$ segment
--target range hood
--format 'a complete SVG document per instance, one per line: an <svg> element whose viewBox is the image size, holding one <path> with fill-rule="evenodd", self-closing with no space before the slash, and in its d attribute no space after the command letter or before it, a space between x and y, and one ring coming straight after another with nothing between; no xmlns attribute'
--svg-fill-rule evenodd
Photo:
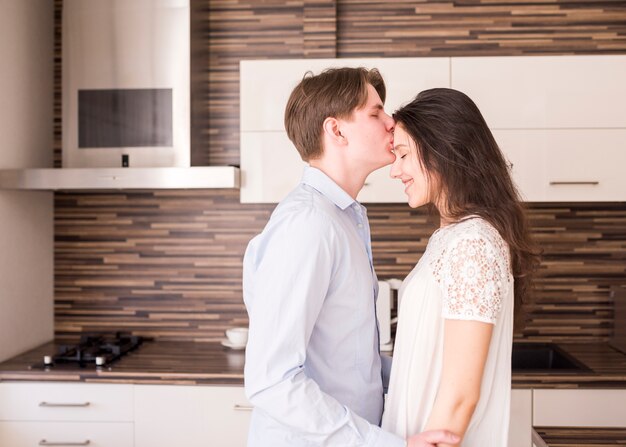
<svg viewBox="0 0 626 447"><path fill-rule="evenodd" d="M64 0L63 8L62 153L63 167L58 169L0 169L0 189L53 190L239 188L239 168L228 166L191 167L190 140L190 0Z"/></svg>
<svg viewBox="0 0 626 447"><path fill-rule="evenodd" d="M62 168L174 167L190 167L190 6L187 0L63 0L62 66Z"/></svg>
<svg viewBox="0 0 626 447"><path fill-rule="evenodd" d="M124 189L197 189L220 188L240 188L240 168L229 166L213 166L211 167L167 168L76 168L50 169L10 169L0 170L0 189L19 190L101 190Z"/></svg>

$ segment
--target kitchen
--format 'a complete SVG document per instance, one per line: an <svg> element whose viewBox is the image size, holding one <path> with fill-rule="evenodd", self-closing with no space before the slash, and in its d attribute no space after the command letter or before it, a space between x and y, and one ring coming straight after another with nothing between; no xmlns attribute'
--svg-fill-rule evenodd
<svg viewBox="0 0 626 447"><path fill-rule="evenodd" d="M0 360L22 355L24 365L39 363L49 350L45 345L54 338L61 344L84 333L120 330L156 339L141 346L107 371L90 370L83 375L16 370L16 362L0 365L2 385L23 385L36 401L35 385L50 385L62 402L85 402L85 396L72 394L78 385L106 386L112 410L92 417L72 413L65 421L78 431L109 423L116 438L107 445L244 445L247 406L241 390L243 354L220 346L226 328L248 324L241 298L241 258L247 241L263 227L274 206L270 203L240 203L240 190L235 187L188 189L183 185L178 188L110 189L71 188L54 191L2 190L2 288L0 322ZM487 3L460 4L424 3L412 5L383 2L191 2L190 103L190 164L194 167L240 166L239 60L253 59L381 57L431 57L625 54L624 4L584 2L574 8L551 1L540 5L491 6ZM626 381L625 357L608 345L613 333L615 289L624 284L626 209L622 198L532 202L528 213L545 257L537 283L539 300L526 331L516 337L539 342L574 343L566 349L594 372L513 376L520 406L532 408L524 414L542 426L626 426L623 394ZM21 76L3 67L4 100L2 133L6 138L0 169L62 167L62 1L53 5L8 3L11 13L3 15L3 53ZM401 203L368 203L376 268L380 279L402 278L418 260L435 225L424 212L411 210ZM585 391L583 421L571 413L557 420L549 410L555 399L577 409L577 391ZM25 412L21 418L0 416L3 434L18 420L26 432L50 418ZM74 443L94 436L75 432ZM614 410L605 405L609 399L618 399ZM602 403L600 412L592 409L595 401ZM607 412L608 422L598 420Z"/></svg>

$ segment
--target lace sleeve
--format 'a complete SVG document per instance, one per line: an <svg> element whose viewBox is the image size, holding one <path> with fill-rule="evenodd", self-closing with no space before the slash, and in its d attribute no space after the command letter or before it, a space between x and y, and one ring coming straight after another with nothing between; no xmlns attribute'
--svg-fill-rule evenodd
<svg viewBox="0 0 626 447"><path fill-rule="evenodd" d="M510 281L508 265L508 247L502 239L498 237L498 241L494 241L482 234L465 234L453 241L447 248L441 267L439 282L443 290L443 300L442 317L451 319L473 320L495 324L502 306L502 301L510 285Z"/></svg>

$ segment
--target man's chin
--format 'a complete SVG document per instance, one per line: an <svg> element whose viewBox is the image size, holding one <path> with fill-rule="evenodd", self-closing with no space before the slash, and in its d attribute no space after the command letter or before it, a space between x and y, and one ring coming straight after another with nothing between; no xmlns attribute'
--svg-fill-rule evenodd
<svg viewBox="0 0 626 447"><path fill-rule="evenodd" d="M379 161L381 162L373 169L376 170L381 169L381 168L389 166L395 161L395 156L393 156L389 159Z"/></svg>

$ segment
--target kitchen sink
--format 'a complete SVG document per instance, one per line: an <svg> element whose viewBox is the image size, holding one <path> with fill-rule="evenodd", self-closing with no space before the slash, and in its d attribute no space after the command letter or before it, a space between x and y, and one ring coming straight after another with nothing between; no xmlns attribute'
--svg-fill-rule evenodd
<svg viewBox="0 0 626 447"><path fill-rule="evenodd" d="M534 343L514 342L512 352L512 370L516 372L555 372L564 373L571 372L590 371L587 367L565 352L555 344L549 343Z"/></svg>

